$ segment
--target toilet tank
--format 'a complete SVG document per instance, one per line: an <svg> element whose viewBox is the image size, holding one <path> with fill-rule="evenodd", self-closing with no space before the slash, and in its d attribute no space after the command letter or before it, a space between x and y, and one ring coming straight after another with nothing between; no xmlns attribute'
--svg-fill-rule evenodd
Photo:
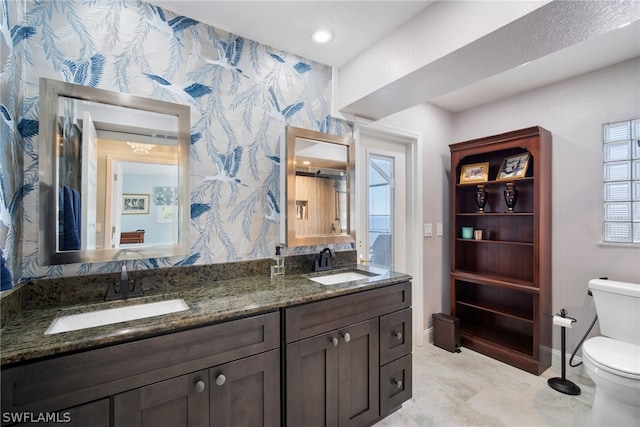
<svg viewBox="0 0 640 427"><path fill-rule="evenodd" d="M640 345L640 284L600 279L594 279L589 281L589 289L592 293L594 300L600 328L602 335L624 342Z"/></svg>

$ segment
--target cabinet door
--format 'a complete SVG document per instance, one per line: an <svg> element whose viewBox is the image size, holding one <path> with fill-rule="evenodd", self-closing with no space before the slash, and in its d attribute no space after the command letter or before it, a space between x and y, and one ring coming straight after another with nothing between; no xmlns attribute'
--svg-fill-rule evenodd
<svg viewBox="0 0 640 427"><path fill-rule="evenodd" d="M209 395L208 372L207 370L177 377L119 394L114 397L114 427L155 427L159 426L190 427L209 426Z"/></svg>
<svg viewBox="0 0 640 427"><path fill-rule="evenodd" d="M354 325L340 330L339 355L339 426L362 426L367 425L379 417L379 333L378 318Z"/></svg>
<svg viewBox="0 0 640 427"><path fill-rule="evenodd" d="M368 425L379 416L379 338L378 318L325 334L292 343L287 346L287 408L287 426L359 426Z"/></svg>
<svg viewBox="0 0 640 427"><path fill-rule="evenodd" d="M279 349L267 352L215 367L209 370L211 387L210 394L210 426L215 427L249 426L256 427L275 427L280 425L280 367Z"/></svg>
<svg viewBox="0 0 640 427"><path fill-rule="evenodd" d="M46 422L37 418L33 418L33 422L28 422L14 425L14 427L39 426L44 425L62 425L72 427L84 427L88 426L95 427L110 427L110 410L109 399L105 398L97 401L77 406L66 410L58 411L54 413L33 413L39 416L46 416Z"/></svg>
<svg viewBox="0 0 640 427"><path fill-rule="evenodd" d="M110 424L110 410L109 399L105 398L98 401L89 403L72 408L67 411L62 411L63 414L68 413L69 422L65 425L72 427L81 427L85 426L100 427L108 427Z"/></svg>
<svg viewBox="0 0 640 427"><path fill-rule="evenodd" d="M286 425L290 427L304 426L309 427L330 427L338 425L338 347L340 343L338 333L334 331L288 344L286 348Z"/></svg>

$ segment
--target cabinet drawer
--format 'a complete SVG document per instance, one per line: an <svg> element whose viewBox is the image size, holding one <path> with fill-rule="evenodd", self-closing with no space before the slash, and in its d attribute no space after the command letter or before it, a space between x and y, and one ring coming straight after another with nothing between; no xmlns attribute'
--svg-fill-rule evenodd
<svg viewBox="0 0 640 427"><path fill-rule="evenodd" d="M13 367L2 371L2 407L4 411L51 411L74 406L103 397L206 368L279 347L280 336L279 313L275 312L145 339Z"/></svg>
<svg viewBox="0 0 640 427"><path fill-rule="evenodd" d="M380 362L382 365L399 358L411 352L412 348L412 310L409 308L380 317Z"/></svg>
<svg viewBox="0 0 640 427"><path fill-rule="evenodd" d="M380 368L380 404L381 416L385 416L399 407L402 403L411 398L412 394L412 362L411 353L401 358L387 364Z"/></svg>
<svg viewBox="0 0 640 427"><path fill-rule="evenodd" d="M337 329L406 308L411 306L411 286L409 281L399 284L338 297L285 309L286 333L286 342L288 343Z"/></svg>

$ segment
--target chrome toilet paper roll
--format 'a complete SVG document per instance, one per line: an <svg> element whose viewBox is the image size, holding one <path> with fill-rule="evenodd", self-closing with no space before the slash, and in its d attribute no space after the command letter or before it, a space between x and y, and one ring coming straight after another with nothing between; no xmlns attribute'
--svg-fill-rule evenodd
<svg viewBox="0 0 640 427"><path fill-rule="evenodd" d="M555 315L554 317L553 315L553 324L559 326L564 327L571 328L573 323L572 319L559 316Z"/></svg>

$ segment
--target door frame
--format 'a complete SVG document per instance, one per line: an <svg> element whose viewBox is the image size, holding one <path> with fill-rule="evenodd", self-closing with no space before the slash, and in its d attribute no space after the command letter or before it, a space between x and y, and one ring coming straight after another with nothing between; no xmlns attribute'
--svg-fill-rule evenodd
<svg viewBox="0 0 640 427"><path fill-rule="evenodd" d="M354 137L356 144L356 158L362 158L363 150L360 140L361 135L367 135L388 140L392 142L406 144L407 174L407 245L406 252L408 256L406 273L412 276L412 336L414 344L420 346L424 345L424 314L423 291L424 284L423 257L423 237L421 232L423 219L423 175L422 164L423 150L422 146L423 140L423 134L412 131L370 121L360 118L355 118ZM356 191L356 218L360 218L363 201L363 195ZM363 177L361 170L356 165L356 172L359 177ZM356 183L360 181L356 178Z"/></svg>

